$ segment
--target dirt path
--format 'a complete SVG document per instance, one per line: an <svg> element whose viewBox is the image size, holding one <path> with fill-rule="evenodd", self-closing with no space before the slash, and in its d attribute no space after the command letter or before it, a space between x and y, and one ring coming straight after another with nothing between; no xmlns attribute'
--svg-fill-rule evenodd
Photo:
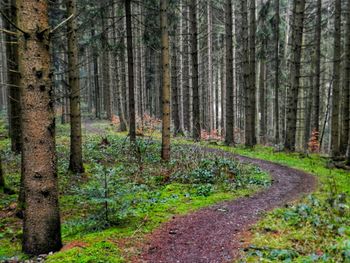
<svg viewBox="0 0 350 263"><path fill-rule="evenodd" d="M147 243L143 249L143 253L140 258L135 260L136 262L165 263L200 263L231 262L239 257L240 250L243 246L242 238L248 233L250 227L262 217L262 213L297 199L304 195L313 191L316 187L316 179L312 176L303 172L277 164L266 161L239 156L223 151L214 149L198 148L199 151L205 151L210 152L227 157L233 157L239 161L253 163L271 174L273 182L271 187L258 193L251 197L245 197L206 208L185 216L179 216L164 224L147 237Z"/></svg>

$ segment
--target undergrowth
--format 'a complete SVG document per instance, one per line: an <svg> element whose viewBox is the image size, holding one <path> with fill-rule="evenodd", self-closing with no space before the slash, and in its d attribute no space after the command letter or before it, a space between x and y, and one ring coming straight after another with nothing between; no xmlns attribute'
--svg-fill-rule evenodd
<svg viewBox="0 0 350 263"><path fill-rule="evenodd" d="M270 184L270 177L255 166L241 164L233 160L208 154L175 144L172 149L172 160L167 163L160 159L160 143L146 138L137 140L136 145L131 145L125 136L116 134L109 125L93 127L95 129L103 129L102 136L85 132L83 149L84 155L85 175L74 175L67 172L69 151L69 142L67 126L59 126L57 132L57 148L60 195L60 204L62 219L62 235L64 243L71 247L67 250L51 255L47 258L47 262L124 262L139 253L137 243L141 241L144 235L174 216L185 213L226 200L231 200L240 196L247 196ZM0 195L0 210L12 216L0 216L0 260L13 259L24 259L27 257L20 253L21 232L21 222L17 219L9 208L15 204L17 195L7 196ZM6 179L9 185L18 193L19 185L19 157L10 153L8 139L2 139L1 146L6 153L5 159Z"/></svg>

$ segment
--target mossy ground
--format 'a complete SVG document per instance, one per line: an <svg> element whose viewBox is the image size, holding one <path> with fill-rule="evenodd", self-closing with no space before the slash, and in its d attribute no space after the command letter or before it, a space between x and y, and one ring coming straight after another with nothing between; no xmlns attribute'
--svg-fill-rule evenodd
<svg viewBox="0 0 350 263"><path fill-rule="evenodd" d="M253 149L248 149L243 147L209 146L246 156L270 161L305 171L315 175L319 181L319 187L315 193L300 201L288 207L277 209L267 214L253 229L252 245L245 251L242 262L341 262L350 262L350 213L349 209L350 193L350 173L344 170L327 168L329 160L316 154L307 155L298 153L275 152L272 147L257 146Z"/></svg>
<svg viewBox="0 0 350 263"><path fill-rule="evenodd" d="M180 146L174 145L172 162L165 163L160 160L160 144L150 138L139 140L137 144L137 151L133 152L124 134L115 133L115 127L105 123L92 124L96 132L84 131L84 162L86 173L80 177L67 172L68 165L69 127L65 125L57 128L58 171L60 183L60 203L62 218L62 235L64 244L73 244L78 241L82 244L65 251L48 256L47 262L124 262L139 253L137 244L141 244L145 235L175 215L185 214L203 207L242 196L250 195L269 184L270 177L255 167L217 158L215 156L196 154ZM26 259L25 255L21 254L21 222L14 217L1 216L0 221L0 261L10 258ZM18 193L19 185L19 157L12 154L9 150L9 139L3 138L0 142L0 149L4 154L7 184ZM17 195L0 195L0 211L8 212L7 208L16 202ZM103 137L107 137L107 142L103 142ZM104 196L107 188L108 196ZM104 187L107 181L108 187ZM231 178L233 173L235 178Z"/></svg>

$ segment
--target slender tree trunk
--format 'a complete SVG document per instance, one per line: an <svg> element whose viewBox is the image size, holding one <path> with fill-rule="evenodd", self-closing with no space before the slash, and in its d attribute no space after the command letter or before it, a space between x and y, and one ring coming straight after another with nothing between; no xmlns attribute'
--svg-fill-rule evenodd
<svg viewBox="0 0 350 263"><path fill-rule="evenodd" d="M225 5L226 13L225 17L226 45L226 123L225 142L228 146L234 143L234 106L233 101L234 97L233 88L233 38L232 34L233 30L232 13L232 0L226 0L226 7Z"/></svg>
<svg viewBox="0 0 350 263"><path fill-rule="evenodd" d="M334 17L335 15L334 24L334 41L333 46L334 50L333 59L333 75L332 110L331 133L331 152L333 157L337 157L340 153L340 127L339 123L340 105L339 101L340 97L340 79L341 51L341 0L335 0L335 12Z"/></svg>
<svg viewBox="0 0 350 263"><path fill-rule="evenodd" d="M199 87L198 74L198 42L197 19L197 0L190 0L190 21L191 25L190 30L191 36L191 40L192 74L192 79L193 101L193 110L192 108L193 114L193 138L195 141L199 141L201 137L200 109Z"/></svg>
<svg viewBox="0 0 350 263"><path fill-rule="evenodd" d="M314 66L313 64L314 70L314 75L315 73L313 84L313 104L312 108L313 112L313 116L311 126L311 130L317 132L316 136L318 141L318 134L320 131L319 123L320 115L320 88L321 82L320 84L321 78L321 41L322 19L322 0L317 0L316 22L315 25L315 41Z"/></svg>
<svg viewBox="0 0 350 263"><path fill-rule="evenodd" d="M250 146L251 142L251 134L250 130L251 116L250 114L251 110L251 100L249 96L251 96L250 83L250 77L249 54L249 46L248 23L248 19L247 0L241 0L241 5L242 27L241 31L242 37L242 59L243 81L243 85L245 116L244 118L245 122L245 144Z"/></svg>
<svg viewBox="0 0 350 263"><path fill-rule="evenodd" d="M69 20L67 24L68 56L68 70L69 86L70 90L69 94L70 104L70 117L71 131L70 138L71 136L70 145L70 157L69 170L75 173L83 173L84 171L83 163L82 158L82 143L81 120L80 97L80 81L78 59L78 47L76 18ZM68 17L72 15L76 16L77 12L76 0L67 0L67 15Z"/></svg>
<svg viewBox="0 0 350 263"><path fill-rule="evenodd" d="M340 152L343 156L346 154L349 142L349 128L350 122L349 118L350 88L350 75L349 77L350 71L349 72L350 64L350 1L348 0L348 2L346 13L346 32L345 37L346 35L345 46L345 61L343 89L343 98L344 104L343 102L342 121L342 130L340 148Z"/></svg>
<svg viewBox="0 0 350 263"><path fill-rule="evenodd" d="M8 104L9 126L9 136L11 140L11 150L16 153L19 154L22 148L21 133L21 117L20 94L20 89L19 85L20 81L20 75L18 71L18 46L12 43L18 39L6 33L6 46L8 73ZM7 0L9 9L4 12L9 14L8 18L12 21L16 21L17 16L16 5L16 0ZM9 22L5 18L5 28L10 31L14 31L14 29Z"/></svg>
<svg viewBox="0 0 350 263"><path fill-rule="evenodd" d="M101 119L101 107L100 88L99 79L98 60L98 55L96 47L91 47L93 48L92 52L93 62L94 84L95 90L94 94L95 104L95 115L97 119ZM95 36L95 31L94 27L92 27L91 32L91 37L94 38Z"/></svg>
<svg viewBox="0 0 350 263"><path fill-rule="evenodd" d="M264 39L262 44L261 51L260 67L259 78L259 97L260 101L259 105L260 111L260 143L262 144L266 144L266 137L267 133L266 128L266 104L265 106L266 98L266 78L265 80L266 72L266 64L265 49L267 44L265 39Z"/></svg>
<svg viewBox="0 0 350 263"><path fill-rule="evenodd" d="M168 161L170 158L170 70L169 66L170 62L169 57L169 44L168 21L168 0L161 0L160 5L160 19L161 35L162 57L162 150L161 155L163 160Z"/></svg>
<svg viewBox="0 0 350 263"><path fill-rule="evenodd" d="M22 0L17 0L18 16L18 26L25 32L19 39L19 69L21 73L21 95L23 133L22 166L24 193L23 247L24 253L35 255L46 254L52 251L58 251L62 245L61 241L60 220L58 202L58 187L55 146L55 126L52 76L50 55L49 51L50 43L50 30L48 18L48 2L43 0L32 1Z"/></svg>
<svg viewBox="0 0 350 263"><path fill-rule="evenodd" d="M175 137L178 133L182 134L180 123L180 117L179 100L178 79L178 70L177 63L178 65L177 54L177 50L176 46L177 44L176 37L177 37L175 34L172 45L172 82L171 86L172 90L172 116L174 124L174 135ZM174 33L176 32L176 28L175 27ZM163 90L164 92L164 88L163 86Z"/></svg>
<svg viewBox="0 0 350 263"><path fill-rule="evenodd" d="M301 54L302 48L303 30L304 20L305 4L305 0L295 0L293 7L292 35L291 39L292 51L291 49L292 54L290 70L290 85L288 94L287 111L286 135L285 146L286 151L295 151L296 135L297 113L298 97L300 85Z"/></svg>
<svg viewBox="0 0 350 263"><path fill-rule="evenodd" d="M191 119L190 98L190 79L189 68L190 70L189 61L189 47L188 34L189 30L188 23L188 19L189 15L187 2L186 0L183 4L182 9L182 20L183 18L182 24L183 22L182 30L183 52L183 61L182 59L183 65L182 80L183 88L182 86L184 98L183 108L184 110L184 127L187 132L190 132L191 128L191 122L190 124Z"/></svg>
<svg viewBox="0 0 350 263"><path fill-rule="evenodd" d="M2 160L0 155L0 190L4 190L5 188L5 182L4 175L2 167Z"/></svg>
<svg viewBox="0 0 350 263"><path fill-rule="evenodd" d="M212 38L213 34L212 17L212 1L209 0L207 3L207 33L208 53L207 51L208 59L208 67L207 71L208 77L208 107L207 105L208 111L208 123L209 121L208 127L210 133L214 127L214 112L213 107L214 109L213 96L213 72L214 74L213 67L213 42Z"/></svg>
<svg viewBox="0 0 350 263"><path fill-rule="evenodd" d="M275 66L274 87L275 96L274 103L274 107L275 139L275 143L279 145L280 139L280 129L279 108L279 84L280 64L279 53L280 47L279 49L280 43L280 29L279 31L280 23L280 0L275 0L275 21L274 25L275 35Z"/></svg>
<svg viewBox="0 0 350 263"><path fill-rule="evenodd" d="M106 23L106 10L103 9L106 7L101 6L101 10L102 32L101 36L102 50L102 65L103 83L104 101L104 105L105 107L107 120L112 121L113 114L112 111L112 104L113 104L111 91L110 80L110 76L109 72L110 68L110 61L108 39L108 30L109 26L107 21L107 26Z"/></svg>
<svg viewBox="0 0 350 263"><path fill-rule="evenodd" d="M249 77L248 81L249 85L249 94L247 94L246 109L247 110L246 115L246 120L245 127L246 136L245 145L249 147L253 147L256 143L256 133L255 129L256 119L256 61L255 56L256 50L255 46L256 22L256 13L255 15L256 7L255 0L250 0L249 28Z"/></svg>
<svg viewBox="0 0 350 263"><path fill-rule="evenodd" d="M131 9L131 0L125 0L126 27L127 39L128 66L128 73L129 95L129 133L131 142L135 142L136 140L136 121L135 110L134 77L134 72L133 49L132 32Z"/></svg>

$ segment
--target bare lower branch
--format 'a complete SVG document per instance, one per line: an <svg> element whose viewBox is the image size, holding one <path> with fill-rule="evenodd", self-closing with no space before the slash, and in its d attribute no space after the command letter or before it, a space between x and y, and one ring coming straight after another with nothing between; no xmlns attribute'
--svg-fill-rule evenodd
<svg viewBox="0 0 350 263"><path fill-rule="evenodd" d="M71 15L66 19L60 23L53 29L49 32L52 34L59 29L66 23L74 17L74 14Z"/></svg>

